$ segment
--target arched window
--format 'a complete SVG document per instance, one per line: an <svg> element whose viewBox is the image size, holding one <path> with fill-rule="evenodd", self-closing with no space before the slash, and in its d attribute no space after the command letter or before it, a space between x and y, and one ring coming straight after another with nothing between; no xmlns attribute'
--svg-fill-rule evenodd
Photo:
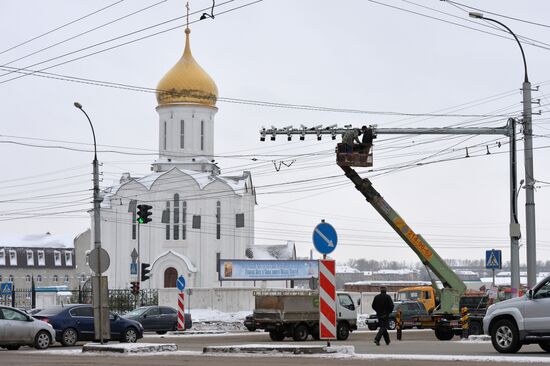
<svg viewBox="0 0 550 366"><path fill-rule="evenodd" d="M200 140L201 150L204 150L204 137L205 129L204 122L202 119L201 123L200 136Z"/></svg>
<svg viewBox="0 0 550 366"><path fill-rule="evenodd" d="M216 239L220 239L221 235L221 202L219 201L217 201L216 218Z"/></svg>
<svg viewBox="0 0 550 366"><path fill-rule="evenodd" d="M174 194L174 217L173 224L174 222L173 229L173 239L175 240L179 240L179 209L180 211L179 204L179 194Z"/></svg>
<svg viewBox="0 0 550 366"><path fill-rule="evenodd" d="M186 240L186 221L187 205L186 201L183 201L182 206L182 240Z"/></svg>
<svg viewBox="0 0 550 366"><path fill-rule="evenodd" d="M166 222L167 223L166 228L166 235L165 239L168 240L170 240L170 221L171 223L170 216L170 201L166 201L166 211L167 215Z"/></svg>
<svg viewBox="0 0 550 366"><path fill-rule="evenodd" d="M164 275L164 288L175 288L178 275L178 273L176 269L172 267L170 267L165 270Z"/></svg>
<svg viewBox="0 0 550 366"><path fill-rule="evenodd" d="M31 276L30 275L26 275L25 280L27 282L31 282Z"/></svg>
<svg viewBox="0 0 550 366"><path fill-rule="evenodd" d="M58 275L53 275L53 282L56 282L57 284L58 280Z"/></svg>
<svg viewBox="0 0 550 366"><path fill-rule="evenodd" d="M69 276L67 273L64 277L64 282L67 283L69 282Z"/></svg>
<svg viewBox="0 0 550 366"><path fill-rule="evenodd" d="M41 275L37 275L36 278L37 282L42 282L42 276Z"/></svg>

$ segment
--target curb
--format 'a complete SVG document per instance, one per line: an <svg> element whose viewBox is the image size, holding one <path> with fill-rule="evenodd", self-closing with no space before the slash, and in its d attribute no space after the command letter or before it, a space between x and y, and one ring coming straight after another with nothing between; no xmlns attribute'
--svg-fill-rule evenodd
<svg viewBox="0 0 550 366"><path fill-rule="evenodd" d="M82 353L88 352L111 353L149 353L164 352L177 351L178 349L177 344L156 344L148 343L118 344L114 344L110 345L108 344L86 343L82 348Z"/></svg>
<svg viewBox="0 0 550 366"><path fill-rule="evenodd" d="M338 353L349 354L354 352L354 346L340 346L336 347L318 346L304 346L282 345L272 345L274 346L266 345L234 345L232 346L208 346L203 348L203 353L279 353L304 354L333 354Z"/></svg>

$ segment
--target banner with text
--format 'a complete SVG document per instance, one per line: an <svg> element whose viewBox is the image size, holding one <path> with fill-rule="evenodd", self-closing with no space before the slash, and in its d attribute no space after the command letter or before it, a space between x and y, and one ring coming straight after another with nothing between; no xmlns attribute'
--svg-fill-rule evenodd
<svg viewBox="0 0 550 366"><path fill-rule="evenodd" d="M277 280L301 280L314 278L318 278L318 261L314 260L251 260L229 259L220 259L218 265L219 281L226 281L230 280L235 281Z"/></svg>

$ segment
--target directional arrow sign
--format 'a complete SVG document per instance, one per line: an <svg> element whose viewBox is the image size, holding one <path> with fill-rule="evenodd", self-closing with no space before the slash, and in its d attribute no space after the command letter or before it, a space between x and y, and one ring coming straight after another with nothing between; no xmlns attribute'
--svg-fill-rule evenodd
<svg viewBox="0 0 550 366"><path fill-rule="evenodd" d="M316 249L322 254L328 254L332 252L336 247L338 239L336 231L333 226L323 221L314 228L313 235L313 243Z"/></svg>
<svg viewBox="0 0 550 366"><path fill-rule="evenodd" d="M135 248L134 248L132 252L131 251L131 255L132 263L136 263L137 257L138 259L138 254Z"/></svg>
<svg viewBox="0 0 550 366"><path fill-rule="evenodd" d="M184 279L183 275L180 275L177 280L176 283L176 285L179 291L182 293L185 287L185 277Z"/></svg>

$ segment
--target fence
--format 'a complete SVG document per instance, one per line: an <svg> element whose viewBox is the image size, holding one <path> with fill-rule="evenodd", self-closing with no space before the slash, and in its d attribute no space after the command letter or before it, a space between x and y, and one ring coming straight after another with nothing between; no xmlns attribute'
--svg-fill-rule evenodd
<svg viewBox="0 0 550 366"><path fill-rule="evenodd" d="M4 294L0 295L0 305L10 306L28 310L34 308L40 308L63 303L71 303L92 304L92 293L91 289L83 289L56 291L45 291L42 289L35 289L29 288L25 289L19 288L13 288L10 294ZM128 289L113 289L109 291L109 306L111 311L121 314L128 312L139 306L158 305L158 291L155 289L149 289L141 290L139 294L135 295Z"/></svg>

